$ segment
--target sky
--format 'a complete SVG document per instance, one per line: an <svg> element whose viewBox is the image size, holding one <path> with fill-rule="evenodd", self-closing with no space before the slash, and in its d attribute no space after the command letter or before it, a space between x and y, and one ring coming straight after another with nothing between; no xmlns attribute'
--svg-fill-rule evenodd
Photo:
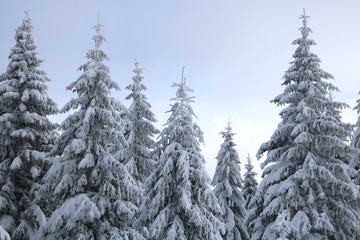
<svg viewBox="0 0 360 240"><path fill-rule="evenodd" d="M260 164L263 159L257 160L255 156L261 144L269 140L280 121L279 113L283 108L270 103L273 98L282 93L284 88L281 84L283 75L290 65L296 46L292 45L293 40L301 36L299 29L302 23L299 18L305 8L310 17L308 25L314 32L309 36L318 44L310 50L321 58L321 68L336 77L332 83L341 90L335 94L335 99L349 104L350 108L343 111L343 122L355 123L359 115L352 109L359 98L360 82L359 54L360 50L360 31L357 26L360 21L360 1L356 0L304 0L300 1L278 0L271 1L265 0L246 1L242 0L184 0L180 1L158 0L75 0L50 1L42 0L2 0L0 4L0 72L6 72L10 50L15 44L14 37L15 29L21 24L25 11L29 9L34 27L33 34L39 55L44 61L40 68L46 72L51 81L48 85L48 94L61 107L76 95L70 91L65 88L82 74L77 69L86 62L85 56L88 50L94 46L93 36L96 31L92 28L98 21L105 26L103 34L107 40L102 48L110 58L108 64L112 78L121 86L121 91L112 93L125 105L129 107L130 101L124 99L130 93L124 88L132 82L134 58L144 67L144 83L148 88L146 94L158 121L155 125L161 130L169 117L170 99L175 96L176 90L170 85L181 80L181 70L184 65L187 85L193 89L196 103L192 105L197 116L195 120L205 133L205 143L202 147L208 173L212 178L216 165L216 155L223 140L219 134L225 127L229 119L235 135L234 140L242 164L246 162L246 157L250 154L260 179ZM50 117L55 122L62 122L67 114ZM246 170L242 167L242 174Z"/></svg>

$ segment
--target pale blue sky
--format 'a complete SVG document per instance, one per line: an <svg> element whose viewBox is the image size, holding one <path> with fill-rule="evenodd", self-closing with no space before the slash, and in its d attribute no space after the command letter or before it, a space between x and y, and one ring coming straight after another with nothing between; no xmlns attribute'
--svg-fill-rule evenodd
<svg viewBox="0 0 360 240"><path fill-rule="evenodd" d="M144 82L148 89L146 93L159 122L157 126L161 129L169 115L164 112L169 110L170 99L175 95L175 89L170 88L171 84L180 80L182 66L186 67L185 72L189 87L193 88L196 102L193 106L198 117L197 121L205 134L205 144L203 151L207 161L207 169L212 178L216 164L215 157L222 140L218 133L225 127L227 119L231 119L239 154L243 164L248 153L253 157L254 164L260 165L255 159L255 155L260 145L269 139L280 120L278 114L281 109L268 102L283 91L281 79L292 58L295 48L291 43L300 36L299 29L301 22L299 17L304 7L310 16L309 25L313 31L310 37L319 44L311 49L322 59L321 67L337 78L333 83L342 91L335 96L337 100L344 101L354 108L360 88L359 56L360 52L360 30L357 26L360 22L360 1L314 0L295 1L283 0L255 0L251 1L237 0L220 1L210 0L184 0L180 1L158 0L109 0L101 1L69 0L57 1L35 0L2 0L0 4L0 72L4 72L8 63L7 57L14 44L14 29L21 24L26 9L30 9L34 27L34 36L40 57L45 60L41 67L53 81L49 85L49 94L61 107L75 95L64 89L81 74L76 69L85 62L85 54L94 44L91 39L94 33L92 28L97 22L97 16L100 12L100 20L104 27L104 35L107 40L103 48L112 60L108 63L113 78L122 88L122 92L114 94L126 105L130 103L123 98L128 94L125 88L131 81L134 57L144 66ZM357 116L353 110L346 110L344 114L344 121L355 123ZM63 121L64 115L51 118L56 121Z"/></svg>

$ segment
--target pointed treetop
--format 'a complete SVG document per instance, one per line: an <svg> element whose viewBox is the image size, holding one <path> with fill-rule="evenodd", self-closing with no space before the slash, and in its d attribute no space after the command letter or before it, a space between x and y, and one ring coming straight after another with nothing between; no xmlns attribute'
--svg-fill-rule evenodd
<svg viewBox="0 0 360 240"><path fill-rule="evenodd" d="M310 16L307 16L305 13L305 9L303 9L303 13L300 17L300 19L302 19L303 26L300 28L301 34L302 32L302 36L305 40L309 35L309 34L311 31L311 30L308 26L307 28L308 18L310 18Z"/></svg>
<svg viewBox="0 0 360 240"><path fill-rule="evenodd" d="M96 31L98 34L102 32L103 30L102 31L103 26L104 25L100 24L100 15L98 11L98 23L93 27Z"/></svg>
<svg viewBox="0 0 360 240"><path fill-rule="evenodd" d="M31 19L30 10L28 9L24 11L25 15L23 22L24 23L28 25L31 25ZM32 28L32 26L29 27Z"/></svg>
<svg viewBox="0 0 360 240"><path fill-rule="evenodd" d="M28 9L24 11L24 12L26 16L26 18L30 18L30 10Z"/></svg>
<svg viewBox="0 0 360 240"><path fill-rule="evenodd" d="M103 30L103 25L99 23L97 24L93 27L96 31L99 35Z"/></svg>
<svg viewBox="0 0 360 240"><path fill-rule="evenodd" d="M98 12L98 23L93 27L96 31L97 34L92 38L95 40L95 47L98 48L100 47L103 41L105 41L105 39L101 34L102 31L104 26L101 24L100 25L99 14Z"/></svg>
<svg viewBox="0 0 360 240"><path fill-rule="evenodd" d="M248 166L249 165L251 165L251 160L250 153L248 153L248 157L246 158Z"/></svg>
<svg viewBox="0 0 360 240"><path fill-rule="evenodd" d="M188 93L186 92L192 92L194 91L190 88L186 86L186 79L184 76L184 68L186 67L183 67L182 72L182 78L181 83L173 83L172 87L178 87L178 89L176 95L178 97L170 99L173 100L179 100L182 102L194 102L194 101L190 99L192 99L195 97L188 97Z"/></svg>
<svg viewBox="0 0 360 240"><path fill-rule="evenodd" d="M139 64L140 64L136 59L134 56L134 64L136 68L139 68Z"/></svg>
<svg viewBox="0 0 360 240"><path fill-rule="evenodd" d="M304 19L302 20L303 24L303 27L306 27L307 25L307 19L311 17L310 16L306 16L305 11L305 7L303 10L303 15L300 16L300 19Z"/></svg>
<svg viewBox="0 0 360 240"><path fill-rule="evenodd" d="M231 123L230 119L228 119L227 123L227 127L226 125L225 130L227 130L227 132L229 132L233 129L231 127Z"/></svg>
<svg viewBox="0 0 360 240"><path fill-rule="evenodd" d="M182 71L182 84L185 85L186 83L186 78L184 76L184 70L185 66L183 66Z"/></svg>

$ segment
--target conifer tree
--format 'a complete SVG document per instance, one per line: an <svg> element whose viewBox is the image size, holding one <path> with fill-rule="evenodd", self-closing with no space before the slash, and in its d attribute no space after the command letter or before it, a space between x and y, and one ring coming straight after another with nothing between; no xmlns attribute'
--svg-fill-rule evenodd
<svg viewBox="0 0 360 240"><path fill-rule="evenodd" d="M222 235L223 239L230 240L246 240L250 239L248 232L244 224L244 219L246 212L245 201L241 194L242 183L240 163L239 157L234 145L233 138L234 134L229 122L225 132L221 132L222 137L224 138L224 142L223 142L216 158L218 162L212 183L214 187L214 192L221 207L222 213L217 216L221 222L225 223L225 231Z"/></svg>
<svg viewBox="0 0 360 240"><path fill-rule="evenodd" d="M171 85L178 88L176 95L173 99L175 102L171 107L171 115L168 120L166 126L161 133L157 148L160 157L159 162L156 167L147 180L146 189L146 194L143 202L140 208L141 212L141 219L148 228L150 233L150 239L156 240L160 239L205 240L221 239L220 230L222 224L214 214L220 213L220 208L216 198L210 187L210 179L206 172L204 165L205 161L200 151L200 142L203 142L203 133L197 124L193 122L194 113L190 103L193 102L193 97L189 97L187 93L193 91L185 85L185 79L182 77L182 82Z"/></svg>
<svg viewBox="0 0 360 240"><path fill-rule="evenodd" d="M258 174L253 171L254 167L251 162L250 154L249 156L248 154L247 160L247 164L245 164L246 172L244 175L243 186L242 191L242 195L245 200L245 205L247 210L249 206L251 200L255 194L258 186L258 183L255 177Z"/></svg>
<svg viewBox="0 0 360 240"><path fill-rule="evenodd" d="M47 94L46 82L50 81L45 72L39 69L42 60L38 56L32 33L33 26L28 11L22 23L16 30L15 38L16 42L9 55L9 62L6 72L0 75L0 196L0 227L7 231L13 240L20 239L25 240L30 238L46 220L35 199L40 181L49 165L46 155L50 150L55 139L55 133L56 125L50 122L47 116L57 113L57 107L55 103Z"/></svg>
<svg viewBox="0 0 360 240"><path fill-rule="evenodd" d="M282 120L270 140L262 145L258 153L258 158L267 151L267 156L261 167L266 167L263 172L263 179L250 205L246 220L252 235L252 240L285 238L297 240L304 239L310 240L321 239L360 239L360 229L358 208L357 204L359 196L358 188L351 180L348 173L352 169L348 166L350 153L354 150L346 142L350 136L352 128L351 124L342 123L339 114L329 114L348 106L344 103L336 102L329 97L329 93L338 89L326 80L334 78L319 67L320 60L314 53L310 52L310 46L315 45L314 41L308 38L311 31L307 25L308 17L304 13L301 17L303 25L300 29L302 36L292 43L297 46L290 68L285 72L284 79L285 91L272 101L279 106L288 105L280 113Z"/></svg>
<svg viewBox="0 0 360 240"><path fill-rule="evenodd" d="M132 99L133 101L128 110L128 119L126 131L126 139L128 143L128 147L123 150L127 153L123 154L126 158L124 160L129 171L137 182L142 189L146 179L150 174L155 164L153 157L153 153L155 145L154 136L159 133L159 130L154 127L153 123L157 121L151 109L151 105L147 100L146 96L143 92L148 88L142 83L143 77L142 75L143 69L139 67L139 63L135 61L135 68L133 71L136 75L132 78L134 82L125 88L132 92L126 97L127 100Z"/></svg>
<svg viewBox="0 0 360 240"><path fill-rule="evenodd" d="M356 128L354 132L353 133L351 144L357 151L354 152L352 157L351 162L352 167L356 170L356 172L353 177L354 181L355 184L360 185L360 116L359 116L357 121L355 125L356 125ZM354 109L356 109L358 114L360 113L360 98L358 101L357 99L357 104Z"/></svg>
<svg viewBox="0 0 360 240"><path fill-rule="evenodd" d="M95 48L90 50L85 57L89 60L78 69L84 71L79 78L68 86L67 89L77 93L78 97L70 100L61 111L67 112L71 109L77 110L67 117L62 124L63 131L50 154L58 156L44 178L44 184L41 190L43 197L48 200L48 204L54 211L45 226L41 228L35 238L40 240L55 239L144 239L137 229L133 214L137 211L135 204L140 192L134 180L123 164L115 159L110 153L110 146L125 147L127 144L123 135L123 125L122 112L124 108L120 102L110 96L110 90L119 90L118 86L109 75L109 69L104 62L109 58L100 48L105 39L102 33L102 24L95 25L96 34L93 38L95 42Z"/></svg>

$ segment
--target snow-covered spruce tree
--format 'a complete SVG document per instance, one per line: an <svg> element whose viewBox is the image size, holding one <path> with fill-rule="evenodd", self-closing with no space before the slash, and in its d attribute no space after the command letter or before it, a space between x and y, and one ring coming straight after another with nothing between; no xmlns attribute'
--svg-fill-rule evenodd
<svg viewBox="0 0 360 240"><path fill-rule="evenodd" d="M284 79L285 91L272 101L280 106L287 105L280 113L282 120L270 140L261 146L258 153L258 158L267 151L266 159L262 164L263 170L263 179L250 205L246 218L253 240L260 239L276 239L281 237L296 240L305 239L309 240L322 239L360 239L360 223L357 203L359 196L358 189L347 173L352 170L349 166L349 157L354 148L346 144L351 134L352 124L341 123L339 114L331 114L348 106L344 103L334 102L328 94L338 88L323 80L334 79L331 75L320 68L320 59L308 49L316 43L308 37L311 31L307 24L308 16L301 15L303 25L300 29L302 36L293 42L297 47L290 68L285 72ZM283 220L279 219L279 215L283 216ZM281 222L282 226L278 226Z"/></svg>
<svg viewBox="0 0 360 240"><path fill-rule="evenodd" d="M93 38L95 42L95 48L90 50L85 57L89 60L78 69L84 71L78 79L69 85L67 89L77 93L78 97L70 100L61 111L66 112L72 109L77 109L74 113L68 116L62 124L63 132L57 141L52 151L52 155L58 156L44 178L44 184L41 189L41 193L52 209L56 209L49 218L46 225L41 227L35 238L40 240L49 239L144 239L135 227L134 215L137 209L134 203L138 199L140 192L135 182L123 164L115 159L110 153L109 148L113 145L120 147L127 146L122 131L124 126L121 112L125 109L120 102L110 96L110 90L119 90L118 85L109 77L109 69L104 62L109 57L99 48L105 39L101 34L102 26L98 23L95 27L96 34Z"/></svg>
<svg viewBox="0 0 360 240"><path fill-rule="evenodd" d="M49 166L46 155L50 150L55 139L55 131L56 125L49 121L48 116L57 113L57 107L55 103L47 94L46 82L50 81L45 72L39 69L42 60L38 56L32 33L32 25L30 16L27 12L22 24L16 29L15 39L16 43L11 50L9 57L10 60L6 72L0 75L0 188L0 225L15 239L29 239L45 221L45 217L34 199L41 179Z"/></svg>
<svg viewBox="0 0 360 240"><path fill-rule="evenodd" d="M255 177L258 174L253 171L254 167L251 162L251 159L249 153L247 159L247 164L245 164L246 172L244 175L244 177L242 189L242 195L245 200L245 205L247 210L248 208L251 200L255 194L258 186L258 183Z"/></svg>
<svg viewBox="0 0 360 240"><path fill-rule="evenodd" d="M357 172L353 178L354 178L354 180L355 184L360 185L360 115L356 123L356 128L354 132L353 133L351 144L357 151L355 152L354 153L351 160L351 164L352 166L356 171ZM358 114L360 113L360 98L358 101L357 99L357 104L354 109L356 109Z"/></svg>
<svg viewBox="0 0 360 240"><path fill-rule="evenodd" d="M192 240L205 240L221 239L220 230L223 224L216 218L215 214L220 213L220 207L215 196L210 187L210 179L207 174L204 166L205 162L204 158L200 152L200 142L203 142L203 133L197 124L193 122L194 113L190 104L193 98L188 96L188 92L192 90L185 85L185 79L182 77L182 82L171 85L178 88L177 93L170 111L171 115L168 120L166 126L160 134L157 149L160 155L159 162L156 167L147 180L144 199L140 208L141 218L144 223L148 228L150 233L150 239L157 240L163 239Z"/></svg>
<svg viewBox="0 0 360 240"><path fill-rule="evenodd" d="M121 154L124 156L124 161L130 173L138 184L141 189L142 189L146 179L150 174L155 164L153 157L153 153L155 145L154 136L159 134L159 130L154 127L153 123L157 121L151 109L151 106L147 99L146 95L142 92L148 88L142 83L143 78L142 73L143 69L139 67L139 63L135 61L135 69L132 71L136 74L133 78L133 83L126 87L126 88L132 92L126 97L127 100L132 99L133 101L128 110L128 120L126 126L126 133L125 137L128 143L128 147L124 148L125 154Z"/></svg>
<svg viewBox="0 0 360 240"><path fill-rule="evenodd" d="M244 224L244 219L246 212L245 201L241 194L242 183L240 163L238 153L234 147L236 146L233 141L233 134L232 129L229 122L225 132L221 132L222 137L224 138L224 142L223 142L216 158L218 162L212 183L214 187L214 192L217 198L222 211L217 216L221 222L225 223L225 231L222 235L223 239L230 240L246 240L250 239L247 229Z"/></svg>

